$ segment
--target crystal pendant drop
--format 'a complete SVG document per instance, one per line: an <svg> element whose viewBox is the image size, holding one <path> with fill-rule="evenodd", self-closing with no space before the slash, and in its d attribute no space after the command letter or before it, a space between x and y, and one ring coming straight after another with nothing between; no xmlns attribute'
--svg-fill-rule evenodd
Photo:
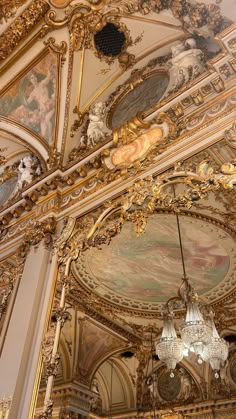
<svg viewBox="0 0 236 419"><path fill-rule="evenodd" d="M165 363L167 367L171 371L172 377L173 373L172 370L175 370L176 364L182 360L184 347L182 340L179 338L177 336L173 322L173 318L169 316L169 317L164 320L164 324L162 334L160 341L156 346L156 352L160 360Z"/></svg>

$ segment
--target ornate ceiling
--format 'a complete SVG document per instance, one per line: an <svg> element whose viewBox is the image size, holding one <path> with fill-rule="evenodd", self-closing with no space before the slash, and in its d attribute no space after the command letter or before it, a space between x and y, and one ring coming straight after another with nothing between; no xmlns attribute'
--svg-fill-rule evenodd
<svg viewBox="0 0 236 419"><path fill-rule="evenodd" d="M236 396L235 363L235 348L232 342L226 382L214 383L209 369L187 360L178 368L175 385L169 382L163 367L157 359L150 361L150 339L156 339L160 333L163 303L178 292L182 275L175 213L179 211L187 273L196 291L214 307L219 329L224 336L235 334L235 210L236 136L235 115L236 94L235 83L236 61L236 10L234 0L196 2L191 0L118 0L47 0L10 1L0 0L0 224L3 267L15 264L15 259L4 261L4 250L20 239L32 244L37 243L37 234L47 235L51 231L47 224L42 234L41 222L52 216L60 224L69 218L67 226L54 241L60 260L73 259L69 273L70 287L65 303L70 315L62 331L60 347L61 359L54 392L56 413L59 409L64 385L72 399L80 382L96 395L91 418L107 417L111 412L118 418L136 417L136 409L150 410L154 399L164 415L174 406L178 415L182 404L191 418L190 404L195 400L204 412L203 401ZM158 394L153 394L148 378L153 370L157 371ZM46 382L43 375L38 404L38 414L42 406ZM155 196L155 210L145 203L148 195ZM55 295L54 307L61 293L61 284L58 280ZM110 395L112 373L116 390ZM180 324L181 306L176 321ZM120 356L130 350L131 356Z"/></svg>

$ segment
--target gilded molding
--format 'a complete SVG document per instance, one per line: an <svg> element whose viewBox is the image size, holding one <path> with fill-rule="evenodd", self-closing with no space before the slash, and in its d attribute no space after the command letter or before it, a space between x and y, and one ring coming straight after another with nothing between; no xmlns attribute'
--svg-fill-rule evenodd
<svg viewBox="0 0 236 419"><path fill-rule="evenodd" d="M33 0L29 7L18 17L14 21L6 30L0 37L1 50L0 51L0 62L7 58L12 52L20 43L35 27L44 17L49 9L49 6L47 2L43 0Z"/></svg>
<svg viewBox="0 0 236 419"><path fill-rule="evenodd" d="M55 38L51 37L49 37L44 43L45 46L49 46L51 49L53 51L58 54L60 54L62 55L61 60L62 62L65 61L65 55L67 51L67 43L64 41L63 41L59 44L57 44Z"/></svg>

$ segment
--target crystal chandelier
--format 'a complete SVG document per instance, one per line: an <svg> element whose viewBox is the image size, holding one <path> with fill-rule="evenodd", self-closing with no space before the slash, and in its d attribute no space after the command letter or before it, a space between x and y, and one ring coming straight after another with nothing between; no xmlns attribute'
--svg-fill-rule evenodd
<svg viewBox="0 0 236 419"><path fill-rule="evenodd" d="M160 340L156 345L156 352L160 360L165 363L170 372L170 376L174 377L173 371L178 363L191 352L195 353L200 364L204 361L208 362L214 371L215 378L219 378L219 370L224 364L228 356L228 343L222 338L219 335L214 324L212 311L208 311L207 317L202 314L199 304L199 298L190 284L186 274L179 220L178 214L176 215L181 257L183 270L183 282L178 293L178 297L174 297L167 301L164 317L164 321L162 333ZM186 315L184 323L181 325L180 330L181 337L178 337L174 326L173 318L174 316L173 310L171 313L170 306L177 300L182 300L186 309Z"/></svg>
<svg viewBox="0 0 236 419"><path fill-rule="evenodd" d="M161 338L159 343L157 346L157 353L160 359L167 365L167 367L171 372L171 377L173 377L173 371L175 368L177 363L181 361L183 357L184 351L184 345L181 339L177 337L173 321L173 316L169 313L164 320L164 325Z"/></svg>

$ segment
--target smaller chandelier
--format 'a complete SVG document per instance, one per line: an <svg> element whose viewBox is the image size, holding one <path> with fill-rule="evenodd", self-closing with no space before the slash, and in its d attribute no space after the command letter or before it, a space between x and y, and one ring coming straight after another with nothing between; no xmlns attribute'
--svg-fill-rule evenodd
<svg viewBox="0 0 236 419"><path fill-rule="evenodd" d="M205 321L200 311L197 300L197 296L195 293L194 299L187 302L187 311L185 323L181 326L181 336L185 346L191 351L197 354L199 364L202 363L202 356L205 345L209 344L211 340L212 336L212 329L210 324Z"/></svg>
<svg viewBox="0 0 236 419"><path fill-rule="evenodd" d="M170 314L165 317L164 324L162 334L160 341L156 346L156 352L160 360L161 360L166 364L168 369L171 371L170 376L174 377L173 371L175 368L177 363L181 361L183 357L184 351L184 345L181 339L177 337L173 321L173 318Z"/></svg>
<svg viewBox="0 0 236 419"><path fill-rule="evenodd" d="M160 360L165 363L170 372L170 376L175 377L173 372L177 363L181 361L183 357L188 355L189 351L195 353L200 364L204 361L209 362L214 372L215 378L219 378L219 370L224 364L228 356L228 345L223 338L220 338L215 326L212 316L212 312L208 312L207 318L204 318L199 306L199 297L194 291L189 282L186 274L181 235L178 214L176 214L179 239L182 264L183 268L183 282L179 289L178 296L170 299L166 302L167 313L164 318L164 322L162 334L159 343L156 344L156 352ZM173 322L173 313L170 313L170 304L176 300L182 300L186 308L186 317L184 322L180 329L181 338L178 337Z"/></svg>
<svg viewBox="0 0 236 419"><path fill-rule="evenodd" d="M220 337L216 329L216 328L212 318L211 321L212 333L212 337L208 345L205 346L202 355L203 360L209 362L211 366L211 367L214 371L215 378L219 378L219 371L221 367L223 367L224 364L227 359L228 355L228 350L229 344L224 339Z"/></svg>

